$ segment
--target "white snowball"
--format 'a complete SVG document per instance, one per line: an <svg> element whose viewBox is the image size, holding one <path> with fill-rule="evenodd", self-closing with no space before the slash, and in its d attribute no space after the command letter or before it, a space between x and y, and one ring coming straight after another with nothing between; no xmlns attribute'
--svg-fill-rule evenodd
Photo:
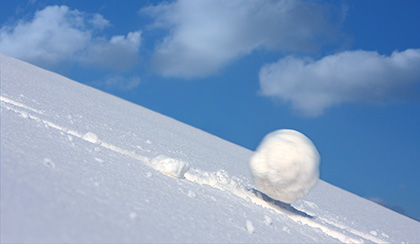
<svg viewBox="0 0 420 244"><path fill-rule="evenodd" d="M286 203L292 203L300 199L309 192L316 183L319 178L319 171L320 155L311 140L301 133L294 130L284 129L275 131L267 135L263 140L252 157L249 164L254 182L256 188L270 197Z"/></svg>

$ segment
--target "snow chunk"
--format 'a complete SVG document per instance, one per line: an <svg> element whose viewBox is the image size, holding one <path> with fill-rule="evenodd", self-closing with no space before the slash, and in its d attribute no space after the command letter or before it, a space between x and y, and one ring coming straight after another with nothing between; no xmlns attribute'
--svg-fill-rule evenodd
<svg viewBox="0 0 420 244"><path fill-rule="evenodd" d="M45 166L46 166L52 169L55 169L56 167L55 163L49 158L44 158L43 162Z"/></svg>
<svg viewBox="0 0 420 244"><path fill-rule="evenodd" d="M104 160L100 158L95 157L94 160L100 163L104 163Z"/></svg>
<svg viewBox="0 0 420 244"><path fill-rule="evenodd" d="M187 172L189 168L189 164L187 162L173 158L168 157L164 155L162 155L155 157L151 162L151 163L154 168L162 173L166 174L173 177L181 179L184 178L185 171L186 172Z"/></svg>
<svg viewBox="0 0 420 244"><path fill-rule="evenodd" d="M129 215L130 219L134 219L137 218L137 213L133 212L132 211Z"/></svg>
<svg viewBox="0 0 420 244"><path fill-rule="evenodd" d="M29 114L26 112L22 111L20 114L21 117L27 119L29 118Z"/></svg>
<svg viewBox="0 0 420 244"><path fill-rule="evenodd" d="M272 198L287 203L292 203L300 199L310 191L319 179L319 171L320 155L311 140L301 133L294 130L285 129L272 132L266 136L252 157L249 164L254 183L257 189L263 192Z"/></svg>
<svg viewBox="0 0 420 244"><path fill-rule="evenodd" d="M271 226L272 224L272 219L268 216L265 215L264 218L264 222L267 226Z"/></svg>
<svg viewBox="0 0 420 244"><path fill-rule="evenodd" d="M196 195L193 191L189 190L188 192L188 196L191 198L195 198L196 196Z"/></svg>
<svg viewBox="0 0 420 244"><path fill-rule="evenodd" d="M97 135L91 132L87 132L87 133L83 135L82 139L86 140L87 141L95 144L99 143L99 139L98 139Z"/></svg>
<svg viewBox="0 0 420 244"><path fill-rule="evenodd" d="M289 233L287 234L291 234L291 233L290 229L286 226L283 226L282 229L283 231Z"/></svg>
<svg viewBox="0 0 420 244"><path fill-rule="evenodd" d="M249 220L247 220L246 223L246 228L249 234L250 234L254 233L255 227L254 229L253 223Z"/></svg>

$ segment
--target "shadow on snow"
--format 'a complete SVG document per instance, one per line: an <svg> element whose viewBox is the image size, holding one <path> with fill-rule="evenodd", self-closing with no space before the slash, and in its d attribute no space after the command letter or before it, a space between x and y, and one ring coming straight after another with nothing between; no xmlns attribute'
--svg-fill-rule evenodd
<svg viewBox="0 0 420 244"><path fill-rule="evenodd" d="M264 193L256 189L253 188L249 190L257 196L257 197L262 199L267 202L274 207L285 212L301 216L307 218L313 219L315 217L297 209L290 204L274 199L270 197Z"/></svg>

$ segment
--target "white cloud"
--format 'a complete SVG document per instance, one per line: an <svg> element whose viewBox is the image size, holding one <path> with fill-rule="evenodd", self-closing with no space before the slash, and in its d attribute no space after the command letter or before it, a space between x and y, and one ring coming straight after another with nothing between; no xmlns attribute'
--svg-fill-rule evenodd
<svg viewBox="0 0 420 244"><path fill-rule="evenodd" d="M36 12L32 20L28 21L20 21L14 25L10 26L3 26L0 30L0 52L12 56L28 61L41 66L51 68L65 62L79 62L101 68L110 68L116 70L123 70L132 67L138 60L138 50L141 43L141 32L128 33L127 37L121 36L116 36L108 40L103 37L98 37L97 33L101 31L109 25L109 21L105 19L99 14L89 14L76 10L72 10L65 6L49 6Z"/></svg>
<svg viewBox="0 0 420 244"><path fill-rule="evenodd" d="M139 56L137 55L139 47L141 44L141 31L131 32L126 36L113 36L109 41L105 39L97 39L90 42L86 47L86 51L81 54L79 58L80 62L88 66L100 67L114 70L123 71L132 68L139 60Z"/></svg>
<svg viewBox="0 0 420 244"><path fill-rule="evenodd" d="M126 77L122 75L116 74L111 74L106 76L105 76L103 81L97 83L97 85L105 87L107 89L132 90L131 89L138 87L141 83L141 79L137 76Z"/></svg>
<svg viewBox="0 0 420 244"><path fill-rule="evenodd" d="M52 6L36 12L32 22L20 22L15 26L5 26L0 29L0 51L8 55L23 59L35 63L45 65L53 64L57 62L61 62L70 57L87 45L91 39L91 34L87 31L83 30L84 26L79 12L75 11L71 11L65 6Z"/></svg>
<svg viewBox="0 0 420 244"><path fill-rule="evenodd" d="M281 99L286 102L290 102L293 108L308 116L316 116L321 114L326 108L343 103L353 103L360 102L377 103L401 101L418 98L419 94L418 85L420 81L420 49L408 49L401 52L395 52L388 56L381 55L376 52L360 51L348 51L328 56L316 61L309 58L296 58L291 56L281 59L277 62L263 66L260 71L259 78L261 89L263 95Z"/></svg>
<svg viewBox="0 0 420 244"><path fill-rule="evenodd" d="M91 17L93 18L89 18L88 22L92 24L95 27L99 29L103 29L108 26L110 25L108 20L104 19L105 18L101 15L99 14L95 14Z"/></svg>
<svg viewBox="0 0 420 244"><path fill-rule="evenodd" d="M173 76L190 78L205 76L213 73L234 60L250 53L257 48L276 49L282 51L313 51L318 49L319 45L333 40L337 33L337 27L332 21L335 17L342 18L344 13L317 3L307 1L233 0L226 1L206 0L202 1L190 0L180 0L169 4L162 4L141 9L139 13L151 15L155 19L154 26L166 28L170 30L168 35L157 46L152 61L153 66L157 72L164 76Z"/></svg>

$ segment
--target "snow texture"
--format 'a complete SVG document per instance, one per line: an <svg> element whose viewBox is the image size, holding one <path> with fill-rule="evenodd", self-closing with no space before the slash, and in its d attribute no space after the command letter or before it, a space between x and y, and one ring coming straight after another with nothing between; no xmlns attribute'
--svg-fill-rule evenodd
<svg viewBox="0 0 420 244"><path fill-rule="evenodd" d="M283 129L272 132L266 136L251 159L249 164L251 172L256 188L272 198L287 203L292 203L300 199L311 190L319 179L319 170L320 156L316 148L309 138L297 131L288 129Z"/></svg>
<svg viewBox="0 0 420 244"><path fill-rule="evenodd" d="M252 181L247 164L252 155L251 151L157 113L26 63L0 54L1 102L1 188L0 243L7 243L265 243L385 243L420 242L420 223L320 180L306 196L290 205L274 200L253 189Z"/></svg>

